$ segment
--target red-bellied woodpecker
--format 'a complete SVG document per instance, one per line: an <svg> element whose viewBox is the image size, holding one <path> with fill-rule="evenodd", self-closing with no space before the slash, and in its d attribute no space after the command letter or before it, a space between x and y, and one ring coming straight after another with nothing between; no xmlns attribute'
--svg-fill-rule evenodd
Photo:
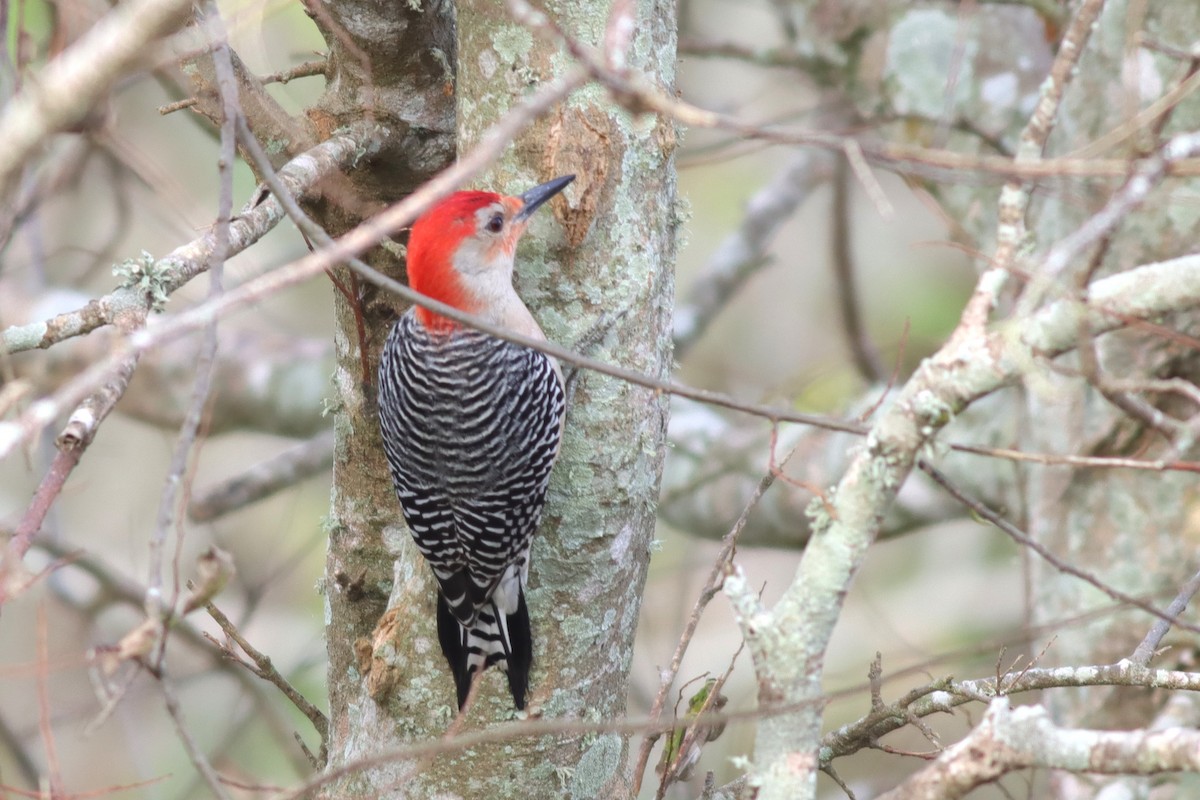
<svg viewBox="0 0 1200 800"><path fill-rule="evenodd" d="M402 315L386 340L379 371L379 412L383 441L398 499L411 534L438 581L437 618L440 643L455 679L459 706L465 703L474 674L496 663L506 671L515 707L524 709L532 657L532 635L524 591L530 564L530 542L538 526L552 466L558 454L565 408L564 388L559 364L541 352L474 330L418 306ZM545 340L544 334L512 286L515 247L534 211L574 179L565 175L514 197L479 191L459 191L436 205L413 224L408 245L408 281L414 290L525 336Z"/></svg>

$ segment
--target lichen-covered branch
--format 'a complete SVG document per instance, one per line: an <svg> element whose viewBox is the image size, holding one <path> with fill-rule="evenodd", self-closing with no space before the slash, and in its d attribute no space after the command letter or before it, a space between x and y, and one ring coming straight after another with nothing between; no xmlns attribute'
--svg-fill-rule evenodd
<svg viewBox="0 0 1200 800"><path fill-rule="evenodd" d="M9 353L51 346L68 338L81 335L114 322L123 314L143 313L162 303L170 294L207 268L217 242L217 233L213 230L158 259L145 259L122 287L75 310L4 329L0 345ZM325 176L338 169L349 168L370 151L379 134L373 126L363 125L342 132L289 162L279 174L294 195L303 196ZM255 195L229 226L228 256L241 252L259 240L283 218L283 208L270 196Z"/></svg>
<svg viewBox="0 0 1200 800"><path fill-rule="evenodd" d="M1019 135L1014 164L1029 164L1041 161L1061 106L1066 88L1075 74L1081 57L1105 0L1084 0L1076 10L1057 53L1032 114ZM986 322L1014 268L1017 254L1027 235L1025 218L1032 199L1032 188L1029 183L1014 179L1006 183L1000 194L997 213L996 250L989 266L978 282L974 293L963 313L959 331L968 331L982 327Z"/></svg>
<svg viewBox="0 0 1200 800"><path fill-rule="evenodd" d="M874 708L866 716L826 733L821 739L820 762L823 769L834 760L870 747L891 732L904 728L914 720L939 713L951 713L958 707L971 702L988 702L994 698L1050 689L1089 686L1132 687L1192 692L1200 692L1200 673L1151 669L1126 660L1111 665L1021 669L995 678L957 681L947 677L916 687L894 702Z"/></svg>
<svg viewBox="0 0 1200 800"><path fill-rule="evenodd" d="M881 800L953 800L1014 770L1038 767L1082 773L1151 775L1167 772L1200 770L1200 730L1181 728L1158 730L1108 731L1066 728L1055 725L1042 706L1013 707L1006 696L992 701L982 721L968 736L945 751L931 764L894 789L879 796Z"/></svg>
<svg viewBox="0 0 1200 800"><path fill-rule="evenodd" d="M206 430L210 436L237 430L250 430L290 437L309 437L332 425L322 412L322 404L328 393L328 379L333 363L332 345L328 341L291 335L276 331L227 326L220 331L215 380L216 390L210 401L210 418ZM192 376L198 356L199 342L189 339L143 354L133 378L121 399L119 414L162 428L177 428L182 422L188 399L187 380ZM12 359L13 377L27 381L37 394L46 395L109 354L121 334L112 326L36 354L29 352ZM0 292L0 319L20 321L23 316L37 315L43 306L16 290ZM89 298L78 292L59 290L54 295L60 306L79 308L86 306Z"/></svg>
<svg viewBox="0 0 1200 800"><path fill-rule="evenodd" d="M818 699L825 648L840 613L846 590L880 529L884 515L907 478L922 447L970 403L1041 365L1035 355L1050 356L1077 346L1081 324L1098 335L1138 319L1150 319L1162 313L1195 308L1200 302L1200 254L1131 270L1094 283L1087 304L1062 300L1023 320L1014 320L971 335L958 334L935 355L926 360L900 391L895 401L883 410L831 496L830 503L810 506L810 521L817 535L811 537L792 585L771 610L759 605L740 577L726 583L755 664L760 704L797 704L799 711L762 721L756 746L757 778L763 782L763 799L810 796L814 786L820 714Z"/></svg>

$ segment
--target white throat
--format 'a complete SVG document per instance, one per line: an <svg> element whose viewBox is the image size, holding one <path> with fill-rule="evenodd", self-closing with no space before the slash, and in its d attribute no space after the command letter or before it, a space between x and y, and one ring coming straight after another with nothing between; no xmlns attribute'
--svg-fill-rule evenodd
<svg viewBox="0 0 1200 800"><path fill-rule="evenodd" d="M453 267L459 274L464 289L481 317L496 325L530 337L545 340L543 332L518 295L512 283L513 271L513 255L493 246L485 250L484 243L477 240L468 240L455 253Z"/></svg>

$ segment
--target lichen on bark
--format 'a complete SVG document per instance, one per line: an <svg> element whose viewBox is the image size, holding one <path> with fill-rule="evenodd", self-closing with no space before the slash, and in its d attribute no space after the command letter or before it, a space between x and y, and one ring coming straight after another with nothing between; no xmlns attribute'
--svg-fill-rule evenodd
<svg viewBox="0 0 1200 800"><path fill-rule="evenodd" d="M664 378L669 372L676 225L673 127L652 117L632 117L591 86L536 123L475 186L514 194L567 170L577 175L577 184L535 216L517 254L517 288L552 341L569 347L586 346L589 355ZM663 396L598 374L579 375L541 529L535 540L528 596L536 643L530 702L542 715L596 722L623 714L634 635L655 523L655 509L665 444L667 406ZM433 612L434 583L401 522L383 462L370 403L359 396L355 331L348 316L339 333L337 383L345 411L339 415L338 478L334 491L334 522L325 589L329 598L333 765L441 736L454 713L454 690L437 643ZM328 791L328 796L492 797L521 796L618 796L625 783L626 737L573 734L524 738L448 752L421 764L394 763L366 770ZM499 0L457 3L457 41L440 51L459 55L453 78L459 153L466 151L533 87L559 76L571 65L559 46L513 23ZM674 2L640 2L638 31L630 63L673 92ZM484 728L514 717L502 674L487 672L465 730ZM601 43L609 2L577 3L556 20L567 33L594 47ZM372 360L387 328L372 318ZM586 137L587 153L571 145Z"/></svg>

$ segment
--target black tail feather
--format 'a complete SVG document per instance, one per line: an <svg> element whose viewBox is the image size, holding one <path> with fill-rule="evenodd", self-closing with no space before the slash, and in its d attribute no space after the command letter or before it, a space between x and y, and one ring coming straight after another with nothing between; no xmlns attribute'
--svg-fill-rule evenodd
<svg viewBox="0 0 1200 800"><path fill-rule="evenodd" d="M507 642L499 632L478 634L492 642L498 638L504 653L496 652L486 658L483 668L492 663L500 663L505 670L515 707L519 710L524 709L533 657L532 630L524 593L520 590L518 608L514 614L506 615ZM461 625L443 596L439 591L437 601L437 615L439 642L455 681L459 709L463 708L469 694L475 671L470 664L473 649L476 662L480 661L479 638L472 644L467 643L479 625L487 622L478 619L469 631ZM491 614L499 613L495 606L490 605ZM487 619L492 616L485 612L482 616Z"/></svg>
<svg viewBox="0 0 1200 800"><path fill-rule="evenodd" d="M510 689L516 708L522 711L525 707L525 697L528 689L529 677L533 659L533 648L531 624L523 588L519 593L518 607L515 613L507 616L507 625L511 649L508 655L507 676Z"/></svg>
<svg viewBox="0 0 1200 800"><path fill-rule="evenodd" d="M458 706L460 710L465 703L470 689L471 679L468 669L468 658L463 642L463 628L455 617L440 590L437 594L437 619L439 640L444 655L447 661L456 684Z"/></svg>

